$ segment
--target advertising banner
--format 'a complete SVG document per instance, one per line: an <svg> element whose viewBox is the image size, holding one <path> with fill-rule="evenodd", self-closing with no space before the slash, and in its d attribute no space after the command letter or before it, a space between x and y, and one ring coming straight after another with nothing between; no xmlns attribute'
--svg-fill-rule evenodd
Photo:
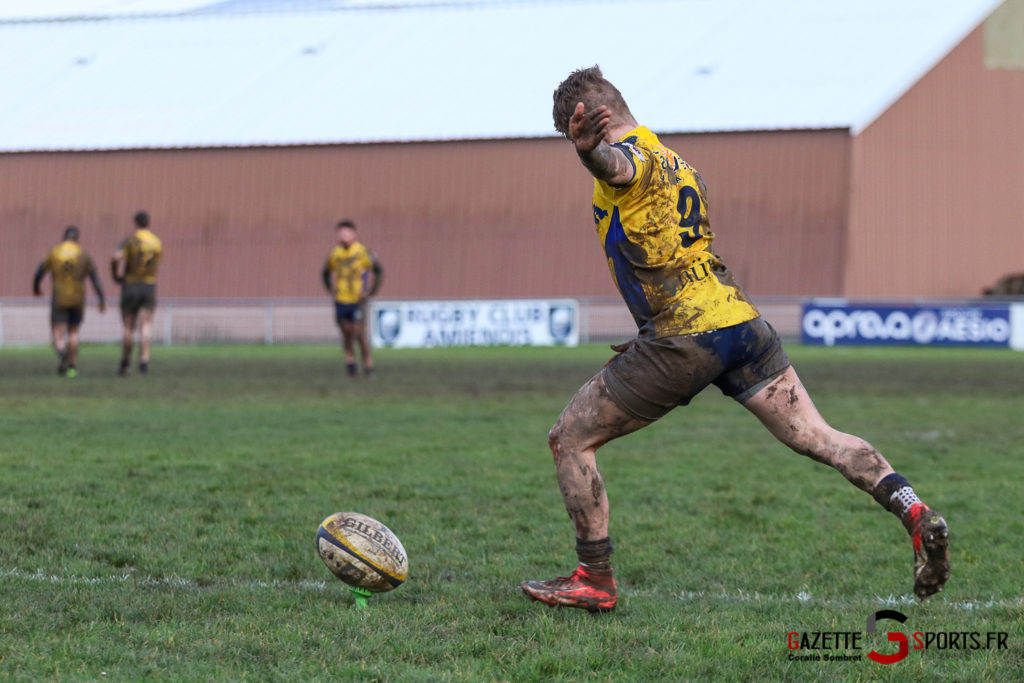
<svg viewBox="0 0 1024 683"><path fill-rule="evenodd" d="M512 346L576 346L580 342L578 301L567 299L554 300L405 301L401 302L374 302L372 310L372 343L374 347L416 348L507 345Z"/></svg>
<svg viewBox="0 0 1024 683"><path fill-rule="evenodd" d="M1011 326L1011 330L1010 347L1018 351L1024 351L1024 303L1009 303Z"/></svg>
<svg viewBox="0 0 1024 683"><path fill-rule="evenodd" d="M1019 320L1011 321L1011 306L1007 304L977 305L889 305L847 302L840 300L817 300L804 303L802 318L802 339L803 343L831 346L839 344L854 345L928 345L1005 347L1010 345L1014 322L1021 323L1017 310L1013 316Z"/></svg>

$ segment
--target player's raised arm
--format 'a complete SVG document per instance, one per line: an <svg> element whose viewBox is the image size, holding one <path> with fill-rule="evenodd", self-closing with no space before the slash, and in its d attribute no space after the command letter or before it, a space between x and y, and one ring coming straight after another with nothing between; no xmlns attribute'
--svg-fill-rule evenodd
<svg viewBox="0 0 1024 683"><path fill-rule="evenodd" d="M588 112L583 102L579 102L570 119L568 129L568 137L572 140L581 161L594 177L614 186L628 185L633 179L635 172L634 166L629 162L624 153L609 144L609 126L612 120L612 112L605 104Z"/></svg>

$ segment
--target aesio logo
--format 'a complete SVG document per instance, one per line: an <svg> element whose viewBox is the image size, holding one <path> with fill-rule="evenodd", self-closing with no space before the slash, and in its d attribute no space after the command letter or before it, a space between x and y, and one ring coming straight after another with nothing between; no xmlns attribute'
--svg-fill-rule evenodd
<svg viewBox="0 0 1024 683"><path fill-rule="evenodd" d="M1006 343L1010 337L1009 321L1001 318L987 318L978 311L967 309L949 309L940 315L932 310L924 310L913 314L900 310L894 310L885 315L875 310L812 309L807 311L803 319L803 330L808 337L822 340L825 345L832 346L839 339L910 341L921 344L926 344L936 341L967 342L987 342Z"/></svg>

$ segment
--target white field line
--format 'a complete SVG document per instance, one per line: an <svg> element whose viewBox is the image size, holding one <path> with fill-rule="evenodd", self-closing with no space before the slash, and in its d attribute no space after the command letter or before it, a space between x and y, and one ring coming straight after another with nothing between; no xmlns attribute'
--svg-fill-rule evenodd
<svg viewBox="0 0 1024 683"><path fill-rule="evenodd" d="M30 572L18 569L0 569L0 579L8 578L60 585L106 585L129 584L139 586L168 586L202 590L209 587L226 586L248 589L299 590L322 591L338 584L332 581L272 581L237 579L229 579L207 583L188 578L175 576L167 577L138 576L135 572L97 577L53 574L40 571ZM680 591L670 596L684 602L705 601L762 604L802 604L841 608L874 605L881 607L908 606L918 604L911 595L866 598L858 600L841 600L815 597L803 591L793 594L773 594L751 593L742 591L730 592ZM948 601L932 598L927 603L963 611L971 611L998 608L1024 608L1024 597L1009 599L989 599ZM651 591L628 591L635 595L640 594L657 595Z"/></svg>
<svg viewBox="0 0 1024 683"><path fill-rule="evenodd" d="M852 607L869 604L881 607L910 606L920 604L915 598L908 594L897 596L875 596L858 600L843 600L815 597L803 591L793 594L780 595L742 592L730 593L723 592L711 593L700 591L683 591L673 594L675 598L685 602L707 600L744 603L790 604L803 604L842 608ZM997 608L1024 608L1024 597L1009 599L960 600L952 601L934 598L930 598L927 604L937 604L947 608L965 611L970 611Z"/></svg>

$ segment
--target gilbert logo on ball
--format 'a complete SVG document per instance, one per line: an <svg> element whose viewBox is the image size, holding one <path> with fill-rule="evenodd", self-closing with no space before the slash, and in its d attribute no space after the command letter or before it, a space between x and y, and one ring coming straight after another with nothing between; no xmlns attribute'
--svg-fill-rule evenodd
<svg viewBox="0 0 1024 683"><path fill-rule="evenodd" d="M373 593L390 591L403 583L408 575L408 562L405 550L398 538L382 523L366 515L352 512L340 512L327 517L318 528L316 539L319 555L331 572L349 586Z"/></svg>

